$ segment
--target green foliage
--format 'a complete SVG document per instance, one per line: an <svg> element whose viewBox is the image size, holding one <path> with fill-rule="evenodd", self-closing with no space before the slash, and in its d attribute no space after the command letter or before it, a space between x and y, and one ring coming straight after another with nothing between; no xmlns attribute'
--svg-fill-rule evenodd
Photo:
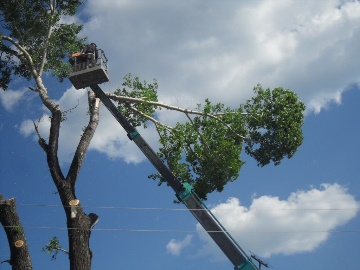
<svg viewBox="0 0 360 270"><path fill-rule="evenodd" d="M1 71L0 80L0 88L6 90L9 83L10 83L12 71L10 67L6 64L8 63L6 60L0 59L0 73Z"/></svg>
<svg viewBox="0 0 360 270"><path fill-rule="evenodd" d="M146 102L153 101L158 102L157 91L158 85L156 80L154 78L153 83L147 83L145 80L141 82L138 76L133 77L130 73L124 77L124 81L122 85L123 89L118 88L115 92L116 95L134 98L140 98L144 101L140 103L131 104L128 102L119 103L118 108L122 113L129 121L133 126L139 126L143 125L145 129L147 126L146 121L149 119L144 116L145 115L152 117L158 107L150 105ZM127 90L128 87L131 90Z"/></svg>
<svg viewBox="0 0 360 270"><path fill-rule="evenodd" d="M53 70L53 74L59 78L60 82L67 77L70 70L70 66L68 62L64 62L64 59L67 60L69 56L74 52L80 51L84 44L85 39L78 39L77 34L82 30L82 26L77 25L73 24L59 24L54 28L53 33L50 39L48 50L48 60L45 65L44 70L49 71Z"/></svg>
<svg viewBox="0 0 360 270"><path fill-rule="evenodd" d="M41 251L43 252L47 252L52 255L51 258L51 260L55 260L59 251L64 251L60 245L60 243L58 237L54 237L50 239L49 243L44 246Z"/></svg>
<svg viewBox="0 0 360 270"><path fill-rule="evenodd" d="M264 90L261 85L257 85L254 89L256 95L243 106L250 117L247 117L246 128L248 132L247 146L245 148L246 153L253 157L257 161L260 166L268 165L272 160L276 166L280 164L281 160L285 157L291 158L302 143L303 137L301 128L303 124L303 113L305 106L292 91L284 89L280 87L273 90L268 89Z"/></svg>
<svg viewBox="0 0 360 270"><path fill-rule="evenodd" d="M223 104L217 104L213 105L207 99L205 105L201 108L200 104L197 110L201 110L203 114L197 116L185 123L177 123L174 129L170 130L163 127L159 127L161 148L159 154L176 176L183 182L189 182L194 188L200 198L205 199L207 194L216 191L221 192L226 184L235 180L238 178L238 174L243 163L240 158L242 147L241 138L238 134L244 134L244 119L241 108L235 109L225 108ZM157 174L153 174L151 178L160 180L160 184L165 181Z"/></svg>
<svg viewBox="0 0 360 270"><path fill-rule="evenodd" d="M216 191L221 192L226 184L237 179L243 162L240 157L243 146L245 146L245 152L254 158L261 167L272 162L276 165L280 164L281 160L285 157L291 158L303 141L302 130L304 105L293 92L278 87L272 91L268 89L264 90L259 84L254 90L255 96L237 109L232 109L220 104L212 105L208 99L203 107L199 106L198 110L202 113L191 119L188 114L189 123L179 123L172 129L158 125L161 146L158 153L181 182L189 182L193 187L200 198L205 199L209 193ZM161 184L166 181L158 174L154 174L148 177L157 181Z"/></svg>
<svg viewBox="0 0 360 270"><path fill-rule="evenodd" d="M6 90L10 81L12 75L17 75L29 80L41 71L49 71L61 81L66 77L69 71L69 65L63 61L72 53L81 49L85 40L76 37L83 27L75 24L67 24L61 23L66 15L74 15L77 9L83 2L75 0L73 1L63 0L51 1L37 0L5 0L0 2L0 14L2 18L1 33L1 44L0 48L1 56L0 68L2 76L0 82L0 87Z"/></svg>

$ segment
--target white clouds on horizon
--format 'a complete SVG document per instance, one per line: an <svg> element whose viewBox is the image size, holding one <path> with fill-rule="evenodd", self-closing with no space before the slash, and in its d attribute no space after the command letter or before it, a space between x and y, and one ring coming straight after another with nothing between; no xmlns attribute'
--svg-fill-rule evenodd
<svg viewBox="0 0 360 270"><path fill-rule="evenodd" d="M312 251L317 248L328 239L332 232L338 227L345 224L355 217L359 210L360 204L345 188L335 183L336 184L323 184L320 189L315 188L305 191L301 191L293 192L287 199L283 200L277 197L269 196L263 196L253 199L251 206L248 208L242 205L238 198L231 198L226 201L212 208L211 210L217 218L231 234L244 250L251 250L261 256L268 257L279 254L289 255L297 253L308 252ZM210 254L218 259L223 258L223 255L207 234L203 233L202 227L198 223L197 227L200 238L205 242L199 254Z"/></svg>

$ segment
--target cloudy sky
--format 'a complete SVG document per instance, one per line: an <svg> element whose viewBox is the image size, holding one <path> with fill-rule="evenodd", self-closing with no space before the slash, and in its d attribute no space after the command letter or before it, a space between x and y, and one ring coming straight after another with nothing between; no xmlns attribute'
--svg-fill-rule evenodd
<svg viewBox="0 0 360 270"><path fill-rule="evenodd" d="M358 50L360 46L360 1L311 0L242 1L188 0L184 1L164 0L89 0L73 20L85 25L83 34L105 51L109 61L111 83L102 84L103 89L111 92L121 85L122 79L129 72L149 81L156 77L159 84L159 101L190 109L208 98L214 102L222 102L229 106L237 106L252 96L252 88L258 83L271 88L279 86L293 90L307 105L304 129L304 142L295 156L276 167L271 165L259 169L251 158L243 156L246 162L237 181L228 185L223 192L210 195L207 204L218 218L248 254L255 253L271 264L276 269L354 269L360 242L360 219L358 215L360 204L359 136L360 64ZM171 204L174 198L173 191L166 187L159 187L146 176L155 172L107 111L102 107L100 123L81 173L77 190L79 198L86 207L85 211L99 213L100 219L90 241L94 253L93 269L233 269L231 263L225 258L190 214L180 205ZM39 252L52 236L58 236L66 249L66 222L47 169L44 155L35 140L33 121L39 121L42 133L46 137L48 126L48 113L22 81L14 81L7 92L0 92L1 173L0 190L6 197L17 197L19 212L27 229L35 269L67 269L66 255L59 254L56 262L50 261L50 255ZM47 86L50 94L67 113L67 121L62 124L60 153L63 169L67 167L87 118L87 90L75 91L69 82L58 84L49 78ZM183 118L163 110L157 116L171 125ZM140 132L151 144L157 148L156 132L150 128ZM7 245L0 244L0 262L8 259ZM1 243L5 243L5 235L0 231ZM11 269L6 265L1 263L1 269Z"/></svg>

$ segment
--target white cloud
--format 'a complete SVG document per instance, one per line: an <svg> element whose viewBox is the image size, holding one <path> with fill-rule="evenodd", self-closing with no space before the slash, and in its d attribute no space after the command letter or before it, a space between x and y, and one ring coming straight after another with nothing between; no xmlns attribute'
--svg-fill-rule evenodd
<svg viewBox="0 0 360 270"><path fill-rule="evenodd" d="M63 96L61 97L59 101L54 101L59 104L64 113L65 110L67 120L61 123L61 129L59 141L59 155L60 161L65 162L71 161L72 155L76 149L77 144L79 140L82 129L86 123L87 101L86 91L76 91L72 88L64 92ZM36 119L37 120L27 119L21 123L19 130L22 135L26 137L33 134L35 140L37 137L33 122L34 120L42 137L46 140L48 139L50 126L50 116L48 111L43 106L44 112L40 120Z"/></svg>
<svg viewBox="0 0 360 270"><path fill-rule="evenodd" d="M292 254L311 251L318 247L327 240L333 231L340 226L345 224L355 217L358 211L360 204L345 188L337 184L323 184L320 189L315 188L305 191L298 191L291 194L287 199L283 200L277 197L267 196L263 196L253 199L251 206L248 208L242 205L237 197L228 199L226 203L222 203L214 207L212 211L215 215L236 240L244 250L251 250L257 254L266 257L278 254L283 254L287 255ZM206 233L200 233L200 236L205 243L201 251L202 254L212 254L216 257L221 256L218 249ZM197 230L204 231L198 223Z"/></svg>
<svg viewBox="0 0 360 270"><path fill-rule="evenodd" d="M343 91L352 83L360 84L360 62L356 61L360 44L360 1L345 1L340 9L338 1L285 0L273 1L240 1L230 0L225 3L216 1L199 2L195 0L185 1L123 1L105 0L101 1L89 0L86 5L85 13L89 19L85 26L84 34L104 49L109 60L111 83L103 84L103 90L111 90L120 85L125 74L131 72L149 81L155 76L159 82L159 99L181 107L194 107L208 97L214 102L224 102L230 106L236 106L251 96L253 86L260 82L265 87L276 87L280 85L294 90L306 103L309 111L318 113L333 102L340 103ZM139 162L145 159L133 142L129 141L121 127L102 106L99 126L91 143L90 149L102 152L112 158L122 158L127 162ZM71 158L84 127L88 123L86 90L75 91L72 87L60 98L59 103L63 111L75 108L67 113L68 120L62 123L62 130L60 140L60 159L67 161ZM9 91L0 95L1 103L10 110L22 96L22 92ZM154 148L157 144L157 134L152 128L140 132ZM181 118L163 110L158 115L161 120L166 120L170 124ZM44 119L41 124L43 135L46 138L48 121ZM24 122L21 132L25 135L30 135L29 125Z"/></svg>
<svg viewBox="0 0 360 270"><path fill-rule="evenodd" d="M192 241L192 235L188 235L182 240L171 239L166 246L166 251L172 255L178 256L180 255L182 250L190 245Z"/></svg>
<svg viewBox="0 0 360 270"><path fill-rule="evenodd" d="M30 135L34 133L34 125L33 121L32 121L28 119L28 120L23 121L20 126L19 128L20 132L24 137L28 137Z"/></svg>
<svg viewBox="0 0 360 270"><path fill-rule="evenodd" d="M5 91L1 91L0 94L0 101L3 107L8 111L12 111L14 107L18 104L23 97L26 91L24 90L9 90Z"/></svg>
<svg viewBox="0 0 360 270"><path fill-rule="evenodd" d="M309 103L307 107L308 107L308 110L310 110L314 112L315 114L320 113L321 109L325 108L325 110L328 106L328 105L332 103L341 104L341 91L337 91L335 92L330 94L328 93L319 93L313 97L313 98Z"/></svg>
<svg viewBox="0 0 360 270"><path fill-rule="evenodd" d="M280 85L294 90L309 106L309 110L319 111L332 101L337 102L337 94L341 94L350 84L360 82L359 70L360 62L356 61L360 44L360 3L356 1L343 1L340 9L338 0L322 1L306 0L302 1L290 0L268 1L264 0L250 1L189 1L120 1L106 0L100 1L90 0L86 10L91 19L85 26L85 31L90 40L95 40L106 52L109 59L112 87L120 84L120 80L126 72L131 72L147 79L158 78L160 86L160 95L176 96L186 94L191 95L196 102L202 102L206 97L224 102L234 106L246 99L252 94L251 90L258 82L267 87L276 87Z"/></svg>
<svg viewBox="0 0 360 270"><path fill-rule="evenodd" d="M59 161L67 163L71 161L80 139L83 129L89 121L89 117L87 113L88 109L87 91L83 89L81 90L75 90L73 87L64 92L63 96L57 102L65 113L66 120L61 123L61 130L59 140ZM105 154L110 158L121 158L128 163L138 163L144 160L144 156L134 143L128 139L126 133L120 125L101 103L100 108L100 121L89 148ZM44 139L48 138L50 123L49 116L46 111L39 121L35 120L41 135ZM149 143L154 149L158 145L157 140L157 133L152 128L146 129L138 128L139 132ZM19 130L22 135L26 137L33 134L35 139L37 139L32 119L26 119L20 126Z"/></svg>
<svg viewBox="0 0 360 270"><path fill-rule="evenodd" d="M90 145L90 149L98 151L104 153L111 158L122 158L125 162L130 163L137 163L142 161L145 159L140 151L137 147L134 142L130 141L125 132L121 126L107 110L105 106L101 106L100 122L96 132ZM139 132L144 136L147 131L140 128L138 128Z"/></svg>
<svg viewBox="0 0 360 270"><path fill-rule="evenodd" d="M67 120L61 124L61 130L59 146L59 154L62 161L67 162L71 161L74 151L75 151L84 127L88 124L89 118L87 113L88 107L87 94L87 90L76 90L73 88L69 88L64 94L58 102L63 110L68 110L67 116ZM100 108L100 119L99 124L89 147L89 150L95 150L105 154L111 158L121 158L130 163L137 163L145 159L138 149L135 144L127 138L126 134L120 125L101 103Z"/></svg>

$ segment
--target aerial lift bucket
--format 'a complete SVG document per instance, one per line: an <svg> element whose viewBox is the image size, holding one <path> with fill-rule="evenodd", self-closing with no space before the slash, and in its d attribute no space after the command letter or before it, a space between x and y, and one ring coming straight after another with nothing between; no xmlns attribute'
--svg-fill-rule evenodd
<svg viewBox="0 0 360 270"><path fill-rule="evenodd" d="M100 84L109 81L107 62L108 61L105 55L103 50L99 50L99 55L98 59L94 59L93 63L88 59L86 54L80 53L75 53L71 55L70 60L71 65L72 69L69 75L69 79L73 85L77 89L81 89L96 84Z"/></svg>

